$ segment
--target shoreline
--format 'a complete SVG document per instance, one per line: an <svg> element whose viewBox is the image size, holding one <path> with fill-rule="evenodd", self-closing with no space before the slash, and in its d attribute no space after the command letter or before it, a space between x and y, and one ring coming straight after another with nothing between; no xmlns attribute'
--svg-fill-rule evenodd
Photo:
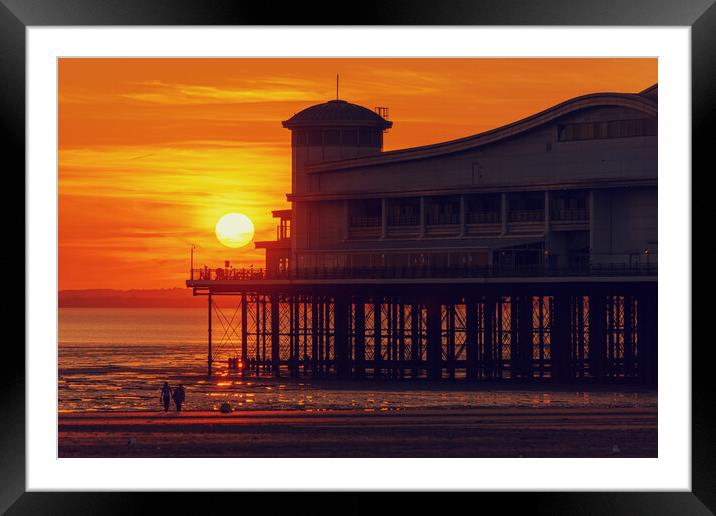
<svg viewBox="0 0 716 516"><path fill-rule="evenodd" d="M164 412L150 411L89 413L59 413L58 457L67 457L657 457L657 408L611 408L525 407L495 408L486 407L459 410L414 410L372 411L358 410L290 411L243 410L225 414L218 412Z"/></svg>

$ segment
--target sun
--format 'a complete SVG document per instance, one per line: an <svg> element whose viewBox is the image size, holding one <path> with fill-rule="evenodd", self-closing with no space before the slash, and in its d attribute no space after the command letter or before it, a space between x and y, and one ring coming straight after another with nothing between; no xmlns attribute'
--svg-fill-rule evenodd
<svg viewBox="0 0 716 516"><path fill-rule="evenodd" d="M239 213L229 213L222 216L217 223L215 230L218 241L225 246L231 248L237 248L244 247L252 241L254 234L254 226L251 220L243 214Z"/></svg>

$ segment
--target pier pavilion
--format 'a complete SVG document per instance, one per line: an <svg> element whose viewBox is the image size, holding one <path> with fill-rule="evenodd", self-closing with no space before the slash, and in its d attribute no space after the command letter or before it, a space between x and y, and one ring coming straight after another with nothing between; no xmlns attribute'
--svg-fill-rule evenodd
<svg viewBox="0 0 716 516"><path fill-rule="evenodd" d="M620 381L657 384L657 86L636 93L595 93L570 99L519 121L472 136L426 146L383 152L383 140L392 125L386 108L370 109L338 99L307 108L283 122L292 141L291 209L272 212L279 221L276 240L255 243L266 251L266 267L255 271L224 268L192 270L187 286L208 299L208 373L229 341L238 350L232 364L246 374L351 378L406 378L573 382ZM236 306L231 317L216 305L216 296L229 296Z"/></svg>

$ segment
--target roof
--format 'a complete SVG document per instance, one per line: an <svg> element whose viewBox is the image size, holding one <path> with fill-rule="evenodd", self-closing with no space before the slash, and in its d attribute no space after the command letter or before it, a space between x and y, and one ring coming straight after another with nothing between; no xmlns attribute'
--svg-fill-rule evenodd
<svg viewBox="0 0 716 516"><path fill-rule="evenodd" d="M392 122L388 121L373 111L365 107L342 100L333 100L328 102L309 107L295 114L289 119L282 122L283 126L290 129L303 126L323 126L328 125L333 126L337 125L344 126L368 126L386 129L392 127Z"/></svg>
<svg viewBox="0 0 716 516"><path fill-rule="evenodd" d="M454 140L423 146L384 152L374 155L339 161L326 161L307 166L306 171L310 173L379 165L390 163L435 157L467 150L515 136L577 111L594 107L611 106L628 107L642 112L649 116L657 116L657 103L650 95L629 93L595 93L572 98L545 110L509 124L474 135ZM657 84L648 89L657 91Z"/></svg>
<svg viewBox="0 0 716 516"><path fill-rule="evenodd" d="M658 98L658 83L655 83L655 84L639 92L640 95L645 96L652 98L655 100L659 99Z"/></svg>

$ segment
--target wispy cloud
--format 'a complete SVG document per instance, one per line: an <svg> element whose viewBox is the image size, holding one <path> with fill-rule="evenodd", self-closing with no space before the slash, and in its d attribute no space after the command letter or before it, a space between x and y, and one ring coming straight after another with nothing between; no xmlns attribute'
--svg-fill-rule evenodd
<svg viewBox="0 0 716 516"><path fill-rule="evenodd" d="M299 88L291 84L279 82L256 82L250 87L221 87L193 84L172 84L160 81L147 81L139 84L139 91L124 93L122 97L138 101L163 104L179 105L188 104L209 104L302 101L320 98L320 94L309 88L305 81L301 81L304 88Z"/></svg>

